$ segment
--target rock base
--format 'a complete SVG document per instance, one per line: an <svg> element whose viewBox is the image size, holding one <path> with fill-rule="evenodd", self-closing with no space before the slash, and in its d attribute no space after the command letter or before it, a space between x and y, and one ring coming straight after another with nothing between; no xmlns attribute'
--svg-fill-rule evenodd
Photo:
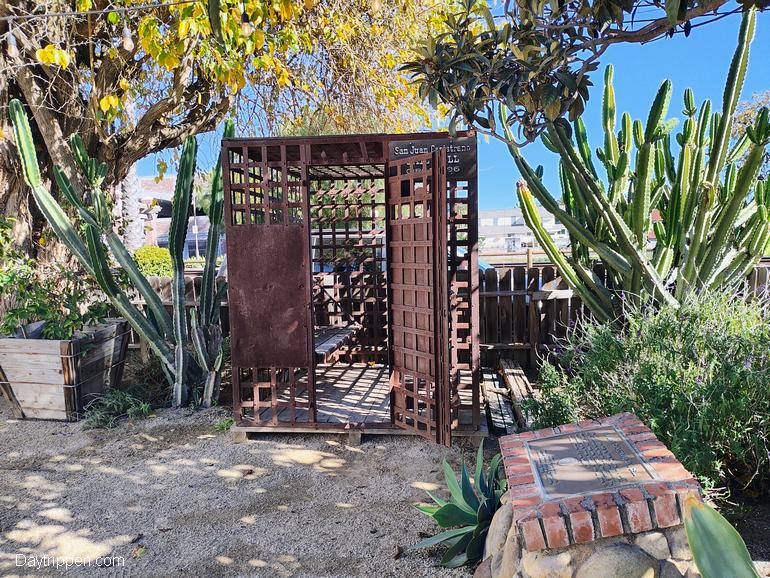
<svg viewBox="0 0 770 578"><path fill-rule="evenodd" d="M483 576L493 578L695 578L700 576L693 562L683 525L631 535L626 535L603 539L584 544L573 544L566 548L542 550L531 552L522 547L522 539L512 521L512 516L502 508L495 515L487 538Z"/></svg>

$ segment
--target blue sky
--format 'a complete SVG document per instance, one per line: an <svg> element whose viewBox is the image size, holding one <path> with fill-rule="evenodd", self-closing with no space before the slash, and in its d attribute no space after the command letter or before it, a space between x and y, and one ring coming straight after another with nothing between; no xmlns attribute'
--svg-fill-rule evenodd
<svg viewBox="0 0 770 578"><path fill-rule="evenodd" d="M725 79L736 44L741 15L734 15L692 30L689 39L680 34L644 45L619 44L609 48L602 59L602 67L591 77L594 84L583 118L593 150L602 145L601 114L601 95L605 65L613 63L618 119L622 112L629 112L634 119L646 120L649 108L661 83L666 79L672 79L673 94L668 118L681 117L683 92L687 88L693 88L697 105L707 98L711 99L714 107L720 110ZM509 207L516 204L515 183L519 176L505 145L479 138L479 184L481 208ZM747 100L754 93L770 88L770 13L759 14L742 99ZM524 155L532 166L543 165L545 171L544 180L552 194L559 196L557 157L537 142L524 148Z"/></svg>
<svg viewBox="0 0 770 578"><path fill-rule="evenodd" d="M646 119L649 108L660 84L667 78L672 80L674 92L668 117L681 117L683 91L688 87L693 89L698 104L709 97L715 108L720 108L724 81L735 46L741 15L734 15L694 29L688 39L680 34L644 45L619 44L609 48L602 59L602 67L591 77L594 83L584 117L593 150L601 143L601 90L605 65L612 63L615 67L614 78L618 115L627 110L634 118ZM510 207L516 204L515 183L519 175L504 144L478 137L480 208ZM770 12L758 15L757 28L742 98L747 100L754 93L770 88ZM557 168L557 158L537 142L524 148L524 154L533 166L544 165L546 184L554 195L559 196ZM208 135L199 139L200 163L204 169L214 164L218 150L218 140ZM139 163L139 174L155 176L155 156L150 156Z"/></svg>

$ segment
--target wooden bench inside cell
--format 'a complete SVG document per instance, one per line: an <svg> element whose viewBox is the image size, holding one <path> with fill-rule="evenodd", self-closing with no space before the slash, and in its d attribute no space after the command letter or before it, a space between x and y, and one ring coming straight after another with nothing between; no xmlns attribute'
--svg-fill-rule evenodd
<svg viewBox="0 0 770 578"><path fill-rule="evenodd" d="M343 326L332 326L316 327L314 335L314 348L317 363L329 363L335 359L336 355L342 347L346 346L352 342L361 329L360 325L354 324Z"/></svg>

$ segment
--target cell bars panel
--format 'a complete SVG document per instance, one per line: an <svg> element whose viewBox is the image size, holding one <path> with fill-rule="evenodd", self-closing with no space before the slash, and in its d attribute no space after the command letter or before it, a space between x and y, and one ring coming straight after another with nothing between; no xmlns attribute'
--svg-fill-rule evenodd
<svg viewBox="0 0 770 578"><path fill-rule="evenodd" d="M225 214L230 304L234 410L239 425L298 424L316 421L312 368L311 304L307 194L303 182L305 166L300 146L278 145L251 145L243 142L223 145L223 174L225 189Z"/></svg>
<svg viewBox="0 0 770 578"><path fill-rule="evenodd" d="M429 155L419 155L392 162L389 167L387 200L388 204L389 294L391 315L392 357L391 387L393 420L397 425L442 443L449 442L449 385L445 381L448 377L447 336L444 332L446 318L446 260L445 235L440 233L447 228L443 202L436 205L436 199L443 199L445 193L435 194L437 174L432 165L436 157Z"/></svg>
<svg viewBox="0 0 770 578"><path fill-rule="evenodd" d="M473 335L479 325L474 319L478 314L478 263L475 248L477 234L476 181L448 180L447 186L449 289L449 327L451 346L452 417L454 426L479 426L480 416L479 373L480 373L478 344Z"/></svg>

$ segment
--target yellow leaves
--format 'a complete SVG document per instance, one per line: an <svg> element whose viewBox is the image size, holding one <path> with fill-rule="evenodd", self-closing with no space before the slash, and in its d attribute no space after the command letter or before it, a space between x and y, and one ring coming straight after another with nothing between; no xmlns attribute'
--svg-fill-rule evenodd
<svg viewBox="0 0 770 578"><path fill-rule="evenodd" d="M294 17L295 13L294 3L293 0L279 0L277 10L276 9L276 4L274 1L273 8L278 12L282 20L285 21L291 20Z"/></svg>
<svg viewBox="0 0 770 578"><path fill-rule="evenodd" d="M161 51L156 58L159 64L164 67L168 70L171 71L178 67L181 62L179 56L172 52L165 51Z"/></svg>
<svg viewBox="0 0 770 578"><path fill-rule="evenodd" d="M254 43L256 48L260 48L264 45L265 41L265 33L260 29L256 29L253 34Z"/></svg>
<svg viewBox="0 0 770 578"><path fill-rule="evenodd" d="M156 169L157 173L154 179L155 183L159 183L163 180L168 167L167 163L161 158L156 158Z"/></svg>
<svg viewBox="0 0 770 578"><path fill-rule="evenodd" d="M223 63L215 68L215 77L218 82L228 87L235 92L240 91L245 85L246 81L244 69L242 63L238 61L233 61L231 62Z"/></svg>
<svg viewBox="0 0 770 578"><path fill-rule="evenodd" d="M283 68L277 72L276 77L277 82L279 87L283 88L288 86L292 83L287 69Z"/></svg>
<svg viewBox="0 0 770 578"><path fill-rule="evenodd" d="M180 20L178 28L178 34L180 38L186 38L190 33L193 22L190 18L184 18Z"/></svg>
<svg viewBox="0 0 770 578"><path fill-rule="evenodd" d="M71 59L70 54L64 50L56 47L52 44L49 44L41 49L36 50L36 59L43 64L50 65L56 65L65 68L69 66Z"/></svg>
<svg viewBox="0 0 770 578"><path fill-rule="evenodd" d="M119 86L123 91L127 91L130 87L130 83L124 78L121 78L119 82Z"/></svg>
<svg viewBox="0 0 770 578"><path fill-rule="evenodd" d="M76 10L79 11L86 11L91 9L93 5L91 0L77 0L76 5Z"/></svg>
<svg viewBox="0 0 770 578"><path fill-rule="evenodd" d="M107 113L113 109L117 111L120 105L120 101L117 96L113 95L108 95L101 98L99 102L99 107L103 113Z"/></svg>

